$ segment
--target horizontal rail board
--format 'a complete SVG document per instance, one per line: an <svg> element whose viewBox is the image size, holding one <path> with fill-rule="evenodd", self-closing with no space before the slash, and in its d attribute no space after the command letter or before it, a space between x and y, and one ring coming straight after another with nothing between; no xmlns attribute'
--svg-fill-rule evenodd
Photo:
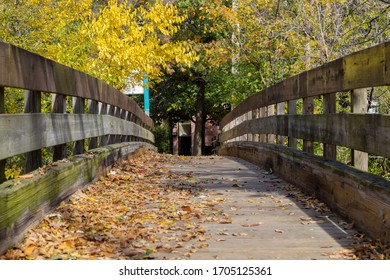
<svg viewBox="0 0 390 280"><path fill-rule="evenodd" d="M388 144L390 141L390 115L362 114L327 114L323 115L293 115L273 116L257 119L248 120L227 131L222 133L221 138L222 142L247 134L274 134L330 144L348 147L384 157L390 158L390 147Z"/></svg>
<svg viewBox="0 0 390 280"><path fill-rule="evenodd" d="M221 127L223 127L236 118L248 112L265 106L306 97L313 97L325 94L347 91L354 89L379 86L390 85L390 43L385 43L373 47L347 56L328 63L316 68L302 73L287 79L255 94L250 96L224 117L220 123Z"/></svg>
<svg viewBox="0 0 390 280"><path fill-rule="evenodd" d="M111 116L107 115L83 114L17 114L13 115L0 115L0 143L2 143L0 150L0 160L24 153L73 141L106 135L122 135L135 136L149 141L154 143L154 137L151 132L134 123Z"/></svg>
<svg viewBox="0 0 390 280"><path fill-rule="evenodd" d="M134 100L128 97L116 89L108 85L104 82L98 79L33 53L27 51L12 45L0 42L0 82L0 86L18 88L44 92L60 94L94 100L121 108L130 112L136 116L149 127L153 128L153 122L143 111Z"/></svg>

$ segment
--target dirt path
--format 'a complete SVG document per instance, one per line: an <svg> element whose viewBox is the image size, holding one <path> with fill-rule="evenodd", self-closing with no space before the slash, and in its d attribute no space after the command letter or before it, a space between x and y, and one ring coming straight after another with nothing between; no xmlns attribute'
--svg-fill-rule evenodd
<svg viewBox="0 0 390 280"><path fill-rule="evenodd" d="M389 257L389 250L380 244L367 241L349 225L330 212L324 204L313 198L304 195L295 188L282 180L255 166L237 159L222 157L180 157L147 152L127 162L123 162L114 167L109 175L72 196L70 200L61 204L56 211L46 216L35 228L30 230L22 243L17 244L4 255L0 259L223 259L381 259Z"/></svg>

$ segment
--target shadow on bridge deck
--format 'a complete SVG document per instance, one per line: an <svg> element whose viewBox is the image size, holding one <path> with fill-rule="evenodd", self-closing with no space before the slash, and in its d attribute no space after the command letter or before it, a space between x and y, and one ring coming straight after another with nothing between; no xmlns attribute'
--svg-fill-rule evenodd
<svg viewBox="0 0 390 280"><path fill-rule="evenodd" d="M354 230L348 229L348 225L322 203L315 199L303 194L295 187L276 177L270 172L238 158L213 156L214 157L187 157L173 165L168 167L172 173L186 175L190 180L182 182L167 179L166 183L186 188L200 187L202 195L196 199L206 199L215 204L214 209L226 215L225 222L204 224L206 231L211 237L208 241L209 246L196 251L188 258L193 259L284 259L288 260L346 258L348 254L348 249L353 241ZM161 258L172 258L171 254L157 253L154 257Z"/></svg>

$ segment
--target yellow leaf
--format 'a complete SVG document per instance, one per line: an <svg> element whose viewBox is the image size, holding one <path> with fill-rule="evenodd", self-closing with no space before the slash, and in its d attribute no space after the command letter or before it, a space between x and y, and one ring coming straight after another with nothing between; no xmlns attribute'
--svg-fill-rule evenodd
<svg viewBox="0 0 390 280"><path fill-rule="evenodd" d="M29 245L24 251L24 254L27 256L31 256L36 248L37 248L37 246L33 244Z"/></svg>

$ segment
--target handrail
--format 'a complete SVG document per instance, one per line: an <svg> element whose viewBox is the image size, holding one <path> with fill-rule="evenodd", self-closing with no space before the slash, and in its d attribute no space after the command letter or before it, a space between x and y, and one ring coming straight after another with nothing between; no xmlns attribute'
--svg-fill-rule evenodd
<svg viewBox="0 0 390 280"><path fill-rule="evenodd" d="M336 159L336 145L342 146L390 159L390 115L367 114L367 94L365 88L390 85L390 41L382 44L357 52L289 78L250 96L225 116L220 123L222 130L220 138L222 143L244 140L284 144L288 136L288 146L296 148L296 139L302 139L306 142L317 141L323 143L325 147L324 156L331 159ZM352 91L351 114L336 114L336 93ZM313 114L313 103L309 103L305 109L305 100L323 95L323 114ZM303 115L296 115L296 103L298 99L303 99ZM333 151L329 156L329 149ZM359 163L354 165L359 167ZM361 168L367 169L367 166Z"/></svg>
<svg viewBox="0 0 390 280"><path fill-rule="evenodd" d="M53 147L53 160L59 160L66 156L65 143L75 142L74 154L80 154L84 152L84 140L89 139L89 149L115 143L140 141L154 143L153 122L151 118L145 114L135 101L103 81L76 70L20 48L0 41L0 184L4 179L4 168L5 162L9 157L27 153L27 158L26 172L36 169L40 166L40 150L44 148ZM24 114L5 114L4 108L5 88L25 89L25 109ZM53 93L52 113L41 113L41 93ZM73 96L73 104L72 113L66 114L66 96ZM85 112L86 102L88 100L88 112Z"/></svg>
<svg viewBox="0 0 390 280"><path fill-rule="evenodd" d="M368 113L368 88L390 85L390 43L387 42L344 57L287 79L247 98L223 118L220 124L222 129L218 151L219 155L236 156L261 166L325 202L327 206L353 222L355 226L372 238L378 239L390 245L389 215L390 211L390 182L385 174L371 174L369 168L369 155L386 159L390 159L390 115ZM337 95L340 91L345 98L350 90L351 101L348 110L341 110L349 113L337 113ZM314 98L322 95L322 109L314 102ZM302 106L302 113L298 114L298 104ZM342 160L337 153L348 158Z"/></svg>

